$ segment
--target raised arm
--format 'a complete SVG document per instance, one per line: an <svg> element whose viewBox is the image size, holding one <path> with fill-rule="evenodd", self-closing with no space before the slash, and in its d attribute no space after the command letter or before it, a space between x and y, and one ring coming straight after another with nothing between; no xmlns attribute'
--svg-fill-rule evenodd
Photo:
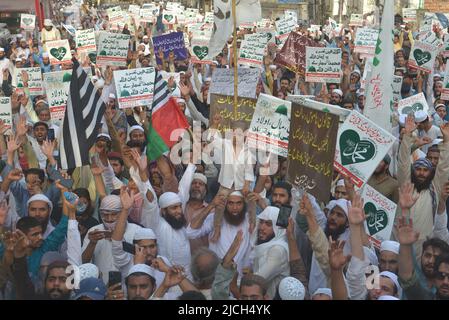
<svg viewBox="0 0 449 320"><path fill-rule="evenodd" d="M329 237L329 248L328 253L330 268L330 278L333 300L347 300L349 296L347 290L344 277L343 270L345 266L351 258L350 256L344 256L343 249L346 241L333 241L331 237Z"/></svg>
<svg viewBox="0 0 449 320"><path fill-rule="evenodd" d="M416 124L415 124L413 116L409 114L406 119L405 132L399 149L399 153L397 171L398 169L397 176L399 185L403 185L405 183L410 181L411 177L411 147L413 140L412 133L416 128Z"/></svg>
<svg viewBox="0 0 449 320"><path fill-rule="evenodd" d="M441 194L443 187L444 189L444 184L448 181L449 177L449 124L447 123L440 126L440 129L443 135L443 141L438 147L440 151L439 161L436 170L434 180L435 192Z"/></svg>

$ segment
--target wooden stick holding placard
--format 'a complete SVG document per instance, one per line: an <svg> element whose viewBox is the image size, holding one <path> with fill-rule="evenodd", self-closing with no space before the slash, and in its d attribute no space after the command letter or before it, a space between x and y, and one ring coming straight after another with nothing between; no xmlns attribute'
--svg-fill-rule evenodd
<svg viewBox="0 0 449 320"><path fill-rule="evenodd" d="M237 119L237 115L238 93L238 78L237 57L237 32L236 11L236 0L232 0L232 7L233 29L233 57L234 63L233 61L234 67L234 119Z"/></svg>

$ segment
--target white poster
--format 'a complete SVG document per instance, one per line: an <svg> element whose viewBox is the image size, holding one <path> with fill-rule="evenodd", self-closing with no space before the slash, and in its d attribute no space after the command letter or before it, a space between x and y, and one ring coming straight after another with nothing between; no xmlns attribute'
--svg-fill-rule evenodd
<svg viewBox="0 0 449 320"><path fill-rule="evenodd" d="M100 66L105 66L109 65L114 66L126 66L129 44L130 36L126 34L111 33L105 32L100 32L98 40L98 47L97 64Z"/></svg>
<svg viewBox="0 0 449 320"><path fill-rule="evenodd" d="M12 127L12 115L11 98L9 97L0 97L0 120L2 121L4 125L7 129L11 129Z"/></svg>
<svg viewBox="0 0 449 320"><path fill-rule="evenodd" d="M398 103L398 110L399 114L407 114L411 113L414 114L417 110L422 110L428 113L429 107L423 93L418 93L420 94L417 94L401 100Z"/></svg>
<svg viewBox="0 0 449 320"><path fill-rule="evenodd" d="M117 98L120 108L130 108L138 106L148 106L152 104L154 92L155 70L152 66L147 68L123 70L117 70L113 72L114 76L114 81L117 94Z"/></svg>
<svg viewBox="0 0 449 320"><path fill-rule="evenodd" d="M46 42L45 45L49 54L50 62L50 64L55 65L64 64L62 63L70 62L72 58L71 52L68 40L66 39L64 40L59 40Z"/></svg>
<svg viewBox="0 0 449 320"><path fill-rule="evenodd" d="M21 15L20 28L24 29L26 31L33 31L36 27L35 23L36 17L35 15L31 14L26 14L22 13Z"/></svg>
<svg viewBox="0 0 449 320"><path fill-rule="evenodd" d="M260 94L258 98L256 106L248 133L248 137L247 139L249 147L271 152L280 156L287 157L288 153L288 143L290 126L291 106L291 102L287 101L265 94Z"/></svg>
<svg viewBox="0 0 449 320"><path fill-rule="evenodd" d="M31 68L14 68L16 83L17 88L24 88L25 86L23 82L22 73L25 72L28 76L28 82L27 87L29 90L30 95L36 96L43 94L43 87L41 69L40 67L33 67Z"/></svg>
<svg viewBox="0 0 449 320"><path fill-rule="evenodd" d="M68 70L53 72L44 73L44 85L46 92L49 105L50 113L52 120L60 120L64 118L65 111L68 97L70 89L70 84L72 73L72 69Z"/></svg>
<svg viewBox="0 0 449 320"><path fill-rule="evenodd" d="M263 59L268 41L268 37L266 33L255 33L245 35L244 39L241 44L239 53L238 64L251 66L254 67L259 67L263 65Z"/></svg>
<svg viewBox="0 0 449 320"><path fill-rule="evenodd" d="M375 49L377 41L379 34L379 30L375 29L365 28L358 28L356 32L355 45L355 52L370 56L374 56Z"/></svg>
<svg viewBox="0 0 449 320"><path fill-rule="evenodd" d="M341 79L341 49L339 48L306 47L306 71L305 78L306 82L317 82L336 83L340 83Z"/></svg>
<svg viewBox="0 0 449 320"><path fill-rule="evenodd" d="M409 68L416 69L428 73L433 73L433 68L436 56L438 53L438 49L437 47L421 41L415 40L410 54L409 61Z"/></svg>

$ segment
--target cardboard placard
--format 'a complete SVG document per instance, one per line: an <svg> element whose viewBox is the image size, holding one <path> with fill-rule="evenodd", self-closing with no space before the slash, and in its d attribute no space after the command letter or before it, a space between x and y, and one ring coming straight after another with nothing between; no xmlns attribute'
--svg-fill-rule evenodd
<svg viewBox="0 0 449 320"><path fill-rule="evenodd" d="M36 16L32 14L26 14L22 13L21 16L20 24L20 28L24 29L26 31L33 31L36 27L35 20L36 22Z"/></svg>
<svg viewBox="0 0 449 320"><path fill-rule="evenodd" d="M72 70L63 70L65 71L49 72L43 74L44 78L44 85L48 100L51 118L53 120L60 120L64 118L65 111L68 97L70 89L70 83L72 74Z"/></svg>
<svg viewBox="0 0 449 320"><path fill-rule="evenodd" d="M98 48L97 50L98 54L96 59L97 65L102 66L126 66L129 44L130 36L126 34L122 34L105 32L100 32L98 40Z"/></svg>
<svg viewBox="0 0 449 320"><path fill-rule="evenodd" d="M45 45L46 49L49 54L50 62L51 65L58 65L66 63L71 61L72 57L70 48L69 43L67 39L63 40L59 40L46 42Z"/></svg>
<svg viewBox="0 0 449 320"><path fill-rule="evenodd" d="M134 69L124 70L117 70L113 72L114 76L114 81L117 94L118 103L120 108L130 108L140 106L150 106L153 100L155 76L155 68L151 67Z"/></svg>
<svg viewBox="0 0 449 320"><path fill-rule="evenodd" d="M11 98L9 97L0 97L0 119L3 123L4 125L7 129L11 129L12 127L12 115Z"/></svg>
<svg viewBox="0 0 449 320"><path fill-rule="evenodd" d="M424 94L422 92L420 93L401 100L398 103L398 110L399 114L406 114L406 115L410 113L414 114L417 110L422 110L428 113L429 107L425 98Z"/></svg>
<svg viewBox="0 0 449 320"><path fill-rule="evenodd" d="M230 69L218 68L213 72L210 86L209 91L212 94L219 94L233 96L234 94L234 70ZM238 68L238 96L245 98L256 98L256 90L257 84L259 80L260 74L260 69L255 69L245 68L241 67L243 68Z"/></svg>
<svg viewBox="0 0 449 320"><path fill-rule="evenodd" d="M415 40L410 55L408 63L410 68L417 69L426 73L433 73L433 68L436 56L438 53L438 49L437 47L421 41Z"/></svg>
<svg viewBox="0 0 449 320"><path fill-rule="evenodd" d="M152 38L153 41L154 51L156 55L156 59L158 64L162 63L159 58L158 55L159 50L162 50L165 58L168 58L170 52L173 51L175 55L175 60L182 60L187 59L187 51L185 47L184 35L183 32L172 32L164 35L156 36Z"/></svg>
<svg viewBox="0 0 449 320"><path fill-rule="evenodd" d="M24 84L22 78L22 72L27 73L28 77L28 87L30 95L34 96L43 94L43 86L41 68L39 67L32 67L30 68L14 68L16 83L16 88L24 88Z"/></svg>
<svg viewBox="0 0 449 320"><path fill-rule="evenodd" d="M336 83L340 83L341 79L341 48L326 48L310 47L306 47L306 69L305 78L306 82L317 82Z"/></svg>
<svg viewBox="0 0 449 320"><path fill-rule="evenodd" d="M256 67L260 67L263 63L263 59L268 41L268 37L266 33L255 33L245 35L244 40L242 41L239 53L238 63L241 64Z"/></svg>

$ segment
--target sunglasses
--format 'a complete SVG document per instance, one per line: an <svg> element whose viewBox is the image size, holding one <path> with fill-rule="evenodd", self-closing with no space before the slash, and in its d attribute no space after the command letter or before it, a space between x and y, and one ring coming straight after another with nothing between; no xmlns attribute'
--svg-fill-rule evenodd
<svg viewBox="0 0 449 320"><path fill-rule="evenodd" d="M447 273L437 271L435 274L436 279L439 280L445 280L443 279L448 278L449 281L449 274Z"/></svg>

